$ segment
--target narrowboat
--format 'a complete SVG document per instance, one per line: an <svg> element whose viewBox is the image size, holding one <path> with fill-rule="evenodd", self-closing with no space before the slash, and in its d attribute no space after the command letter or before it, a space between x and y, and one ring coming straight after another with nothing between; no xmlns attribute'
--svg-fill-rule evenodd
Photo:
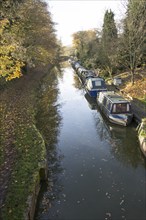
<svg viewBox="0 0 146 220"><path fill-rule="evenodd" d="M103 91L107 91L107 89L104 79L100 77L90 77L86 79L86 81L85 88L88 94L92 97L96 98L98 93Z"/></svg>
<svg viewBox="0 0 146 220"><path fill-rule="evenodd" d="M74 64L74 69L77 71L78 68L82 66L81 65L78 61L75 61Z"/></svg>
<svg viewBox="0 0 146 220"><path fill-rule="evenodd" d="M84 67L80 67L79 69L78 67L77 73L79 77L81 77L83 73L83 72L87 71Z"/></svg>
<svg viewBox="0 0 146 220"><path fill-rule="evenodd" d="M83 80L85 84L86 80L86 79L96 77L95 73L93 71L89 70L86 70L82 72L81 74L82 82Z"/></svg>
<svg viewBox="0 0 146 220"><path fill-rule="evenodd" d="M146 157L146 118L143 118L141 123L138 125L137 129L138 133L138 137L140 144L140 146L141 150L145 157Z"/></svg>
<svg viewBox="0 0 146 220"><path fill-rule="evenodd" d="M76 69L78 68L81 66L80 62L73 59L69 59L69 61L68 61L71 65L74 70L78 70Z"/></svg>
<svg viewBox="0 0 146 220"><path fill-rule="evenodd" d="M110 122L120 125L126 126L130 124L133 118L133 114L131 110L131 103L127 100L118 94L113 91L108 91L106 92L100 92L98 96L97 97L97 103L100 108L105 115L107 117Z"/></svg>

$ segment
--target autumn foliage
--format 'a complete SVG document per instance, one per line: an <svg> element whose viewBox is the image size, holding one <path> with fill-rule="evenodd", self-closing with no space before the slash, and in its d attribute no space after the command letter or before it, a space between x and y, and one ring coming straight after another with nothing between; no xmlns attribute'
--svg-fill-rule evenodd
<svg viewBox="0 0 146 220"><path fill-rule="evenodd" d="M33 68L39 66L46 66L50 64L54 64L56 61L56 57L58 57L58 53L60 46L57 40L54 26L55 26L52 20L51 15L45 2L41 0L32 0L20 1L9 0L0 2L1 13L0 26L0 78L5 78L6 81L21 77L24 72L22 69L26 71L27 67ZM27 11L27 16L25 15Z"/></svg>

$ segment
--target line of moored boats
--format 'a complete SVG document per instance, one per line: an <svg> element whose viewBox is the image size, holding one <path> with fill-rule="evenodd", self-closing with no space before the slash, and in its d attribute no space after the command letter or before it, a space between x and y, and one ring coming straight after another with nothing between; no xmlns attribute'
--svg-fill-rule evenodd
<svg viewBox="0 0 146 220"><path fill-rule="evenodd" d="M80 63L80 62L73 59L69 59L69 62L77 74L86 91L89 95L90 96L95 98L97 102L97 103L101 110L105 115L108 119L110 121L113 123L120 125L126 126L130 124L133 118L133 114L131 108L131 103L123 97L113 91L108 91L107 86L104 79L101 77L97 76L94 71L85 69Z"/></svg>

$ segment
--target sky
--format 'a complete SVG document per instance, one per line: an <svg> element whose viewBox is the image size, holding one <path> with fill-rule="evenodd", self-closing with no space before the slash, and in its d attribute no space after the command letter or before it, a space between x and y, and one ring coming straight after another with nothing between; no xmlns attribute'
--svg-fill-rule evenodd
<svg viewBox="0 0 146 220"><path fill-rule="evenodd" d="M78 31L88 30L96 28L97 29L101 30L102 28L105 11L110 9L114 12L115 16L115 20L116 22L120 21L121 18L123 18L126 10L125 5L125 0L71 0L46 0L49 6L49 11L51 12L53 21L57 23L55 27L57 31L57 35L58 37L62 42L65 46L71 45L72 41L72 34Z"/></svg>

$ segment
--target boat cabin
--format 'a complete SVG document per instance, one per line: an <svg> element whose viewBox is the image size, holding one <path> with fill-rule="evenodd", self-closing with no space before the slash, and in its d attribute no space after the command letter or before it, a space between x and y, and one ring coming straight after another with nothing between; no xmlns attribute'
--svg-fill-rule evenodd
<svg viewBox="0 0 146 220"><path fill-rule="evenodd" d="M107 91L107 89L104 79L100 77L92 77L94 78L90 77L92 78L87 79L86 84L86 89L89 95L95 97L98 95L96 94L102 91Z"/></svg>
<svg viewBox="0 0 146 220"><path fill-rule="evenodd" d="M101 92L97 98L97 102L106 116L108 117L110 121L116 123L116 124L127 125L131 122L133 117L133 113L131 111L131 103L127 100L118 94L117 94L113 91L109 91L107 92Z"/></svg>
<svg viewBox="0 0 146 220"><path fill-rule="evenodd" d="M83 74L81 73L88 71L83 67L79 67L77 72L78 72L79 75Z"/></svg>

